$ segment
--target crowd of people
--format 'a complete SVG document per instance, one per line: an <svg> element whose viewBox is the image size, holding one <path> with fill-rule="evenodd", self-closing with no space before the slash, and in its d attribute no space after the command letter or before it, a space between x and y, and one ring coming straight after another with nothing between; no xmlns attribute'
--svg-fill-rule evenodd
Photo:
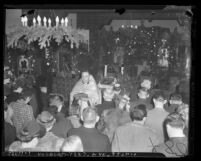
<svg viewBox="0 0 201 161"><path fill-rule="evenodd" d="M145 79L138 85L137 92L131 95L115 88L115 83L107 88L100 88L91 74L87 71L83 71L80 79L71 91L67 104L63 96L57 93L48 93L47 86L40 85L36 91L36 84L33 83L27 87L16 82L9 92L5 88L9 81L4 82L4 124L5 150L11 152L23 151L48 152L138 152L161 153L168 157L180 157L188 154L188 138L189 116L189 103L176 88L173 92L169 92L152 88L152 83L150 79Z"/></svg>

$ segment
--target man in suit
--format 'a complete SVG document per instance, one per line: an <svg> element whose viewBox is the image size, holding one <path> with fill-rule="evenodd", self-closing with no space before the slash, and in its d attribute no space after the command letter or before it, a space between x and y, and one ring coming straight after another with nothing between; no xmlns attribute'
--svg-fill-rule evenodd
<svg viewBox="0 0 201 161"><path fill-rule="evenodd" d="M155 130L145 125L145 123L147 115L146 106L142 104L135 107L136 108L132 107L130 111L130 116L132 120L132 122L130 122L122 126L118 127L115 133L114 138L112 142L112 152L152 152L152 149L154 145L158 145L158 139L157 134Z"/></svg>
<svg viewBox="0 0 201 161"><path fill-rule="evenodd" d="M113 90L114 89L105 89L103 93L104 102L102 104L96 105L98 115L101 116L101 115L104 110L113 108L114 110L115 106L115 102L113 101L114 95L115 94Z"/></svg>
<svg viewBox="0 0 201 161"><path fill-rule="evenodd" d="M155 94L153 98L154 105L154 109L148 111L147 115L147 119L145 124L150 127L156 130L159 136L158 137L158 138L161 144L162 143L165 141L165 136L163 124L165 119L168 115L169 113L166 111L165 111L164 107L167 102L167 101L163 92L160 91L156 93Z"/></svg>
<svg viewBox="0 0 201 161"><path fill-rule="evenodd" d="M48 111L53 115L56 120L56 121L53 126L51 130L52 133L57 136L62 138L66 138L67 137L67 133L72 127L73 129L73 126L70 119L69 119L65 117L64 116L63 114L59 113L58 114L57 106L50 106Z"/></svg>
<svg viewBox="0 0 201 161"><path fill-rule="evenodd" d="M84 152L110 152L111 150L109 139L106 135L100 133L95 127L96 123L98 122L99 118L98 114L97 114L95 109L90 107L88 107L83 110L83 112L81 118L83 122L83 126L82 126L78 128L71 129L68 133L68 137L74 135L76 135L80 137L83 144L84 150Z"/></svg>
<svg viewBox="0 0 201 161"><path fill-rule="evenodd" d="M12 123L11 118L13 114L13 111L9 106L5 105L4 110L4 132L5 136L4 134L5 140L5 148L7 149L11 143L13 143L16 139L16 130Z"/></svg>
<svg viewBox="0 0 201 161"><path fill-rule="evenodd" d="M63 115L64 115L65 118L67 115L68 110L64 105L64 99L61 95L57 94L50 94L50 106L56 106L57 108L57 112Z"/></svg>
<svg viewBox="0 0 201 161"><path fill-rule="evenodd" d="M153 152L162 153L167 157L183 157L187 155L188 153L188 139L184 133L185 124L185 120L177 113L176 112L171 114L166 118L166 128L169 138L169 140L164 143L162 143L158 145L153 148Z"/></svg>

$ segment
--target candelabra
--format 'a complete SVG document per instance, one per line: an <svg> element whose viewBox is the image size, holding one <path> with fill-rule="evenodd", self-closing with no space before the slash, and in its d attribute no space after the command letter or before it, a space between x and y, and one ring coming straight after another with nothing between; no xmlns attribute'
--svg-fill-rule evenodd
<svg viewBox="0 0 201 161"><path fill-rule="evenodd" d="M38 14L37 19L35 18L33 18L33 25L34 27L38 26L42 26L42 19ZM45 17L43 17L43 26L48 28L52 27L51 24L52 21L49 17L48 19ZM23 16L25 17L21 17L22 26L27 27L28 25L28 20L27 16ZM66 16L65 18L61 18L61 26L69 27L68 26L68 19ZM57 28L59 25L59 18L58 15L55 19L56 25ZM48 26L47 24L48 21Z"/></svg>

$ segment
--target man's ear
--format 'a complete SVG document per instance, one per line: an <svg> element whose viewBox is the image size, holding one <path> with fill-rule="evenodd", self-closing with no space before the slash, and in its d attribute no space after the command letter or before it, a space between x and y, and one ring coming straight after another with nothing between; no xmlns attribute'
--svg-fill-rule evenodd
<svg viewBox="0 0 201 161"><path fill-rule="evenodd" d="M100 118L98 115L96 118L96 122L98 122Z"/></svg>
<svg viewBox="0 0 201 161"><path fill-rule="evenodd" d="M167 100L164 100L164 104L168 103L167 102Z"/></svg>

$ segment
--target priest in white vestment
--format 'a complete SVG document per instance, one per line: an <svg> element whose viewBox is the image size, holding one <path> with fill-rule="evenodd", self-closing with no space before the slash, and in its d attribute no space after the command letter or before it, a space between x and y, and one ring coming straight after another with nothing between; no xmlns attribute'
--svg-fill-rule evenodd
<svg viewBox="0 0 201 161"><path fill-rule="evenodd" d="M79 100L81 101L79 101L82 106L82 108L87 107L89 103L92 106L99 104L101 104L101 93L99 89L93 76L87 71L83 72L81 78L75 85L72 90L70 94L70 111L71 109L71 105L75 96L78 94L86 94L87 96L87 98L82 98L82 96Z"/></svg>

